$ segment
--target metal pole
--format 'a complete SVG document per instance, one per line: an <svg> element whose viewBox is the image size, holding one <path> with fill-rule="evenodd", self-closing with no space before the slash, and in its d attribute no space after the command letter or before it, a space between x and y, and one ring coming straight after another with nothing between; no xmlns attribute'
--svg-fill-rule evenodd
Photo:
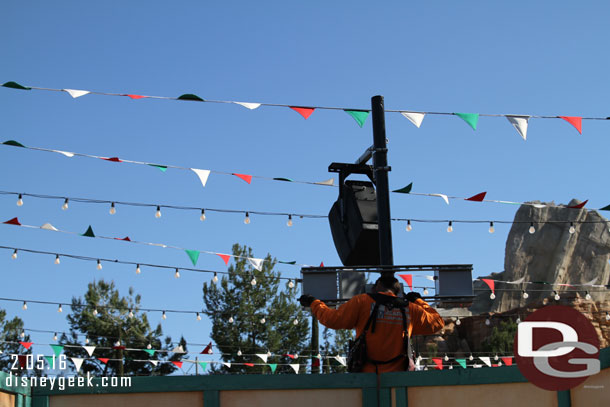
<svg viewBox="0 0 610 407"><path fill-rule="evenodd" d="M371 102L374 146L373 159L373 170L375 175L377 200L378 224L380 252L380 265L387 266L393 265L393 258L389 193L388 173L391 169L387 163L387 151L384 108L384 100L383 96L373 96Z"/></svg>
<svg viewBox="0 0 610 407"><path fill-rule="evenodd" d="M320 373L320 365L314 367L314 363L313 362L315 358L316 360L319 353L319 327L318 320L312 314L312 329L311 348L313 352L312 359L312 364L311 373L314 374Z"/></svg>

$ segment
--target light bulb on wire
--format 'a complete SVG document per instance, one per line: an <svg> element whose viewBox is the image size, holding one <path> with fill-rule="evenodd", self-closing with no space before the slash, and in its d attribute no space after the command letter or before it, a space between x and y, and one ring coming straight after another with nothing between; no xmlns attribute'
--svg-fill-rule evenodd
<svg viewBox="0 0 610 407"><path fill-rule="evenodd" d="M141 272L140 266L138 263L136 269L136 274L140 274Z"/></svg>
<svg viewBox="0 0 610 407"><path fill-rule="evenodd" d="M68 208L68 198L65 198L64 202L61 208L63 210L67 210Z"/></svg>
<svg viewBox="0 0 610 407"><path fill-rule="evenodd" d="M516 322L515 320L516 324L520 324L521 322L521 321L520 317L517 317Z"/></svg>
<svg viewBox="0 0 610 407"><path fill-rule="evenodd" d="M97 270L102 270L102 268L103 268L100 260L98 258L97 263Z"/></svg>
<svg viewBox="0 0 610 407"><path fill-rule="evenodd" d="M20 335L23 339L25 336L25 331L22 331Z"/></svg>
<svg viewBox="0 0 610 407"><path fill-rule="evenodd" d="M23 310L27 310L28 308L27 303L28 302L24 301L22 307Z"/></svg>
<svg viewBox="0 0 610 407"><path fill-rule="evenodd" d="M536 231L536 229L533 222L531 222L530 225L529 230L528 230L530 234L534 234Z"/></svg>
<svg viewBox="0 0 610 407"><path fill-rule="evenodd" d="M292 215L288 215L288 217L287 226L289 227L293 226Z"/></svg>
<svg viewBox="0 0 610 407"><path fill-rule="evenodd" d="M569 232L570 234L574 234L575 233L575 229L574 224L573 222L570 223Z"/></svg>
<svg viewBox="0 0 610 407"><path fill-rule="evenodd" d="M85 342L85 344L89 344L89 342L90 342L88 337L86 337Z"/></svg>
<svg viewBox="0 0 610 407"><path fill-rule="evenodd" d="M147 344L147 349L150 349L148 350L152 349L152 345L151 344Z"/></svg>
<svg viewBox="0 0 610 407"><path fill-rule="evenodd" d="M116 214L116 212L115 203L113 202L112 201L111 206L109 210L109 214L112 215Z"/></svg>
<svg viewBox="0 0 610 407"><path fill-rule="evenodd" d="M288 287L291 289L295 287L293 286L295 286L293 281L291 280L289 280L288 285Z"/></svg>
<svg viewBox="0 0 610 407"><path fill-rule="evenodd" d="M197 312L196 315L196 319L197 321L201 321L201 317L199 312Z"/></svg>
<svg viewBox="0 0 610 407"><path fill-rule="evenodd" d="M606 314L605 318L607 320L605 321L610 321L610 315L607 311Z"/></svg>
<svg viewBox="0 0 610 407"><path fill-rule="evenodd" d="M526 299L530 296L529 295L524 289L523 292L522 296L525 300Z"/></svg>
<svg viewBox="0 0 610 407"><path fill-rule="evenodd" d="M459 317L457 317L455 324L459 326L460 324L461 326L461 321Z"/></svg>
<svg viewBox="0 0 610 407"><path fill-rule="evenodd" d="M19 194L18 197L17 204L16 202L17 206L22 206L23 204L22 194Z"/></svg>
<svg viewBox="0 0 610 407"><path fill-rule="evenodd" d="M554 298L556 301L560 300L560 296L557 291L554 291Z"/></svg>
<svg viewBox="0 0 610 407"><path fill-rule="evenodd" d="M57 312L60 313L64 312L63 311L62 304L59 304Z"/></svg>
<svg viewBox="0 0 610 407"><path fill-rule="evenodd" d="M200 220L200 221L204 221L206 220L205 209L201 209Z"/></svg>
<svg viewBox="0 0 610 407"><path fill-rule="evenodd" d="M295 318L293 322L293 325L296 325L294 326L298 325L299 322L297 318Z"/></svg>
<svg viewBox="0 0 610 407"><path fill-rule="evenodd" d="M488 326L492 323L491 322L489 318L488 317L485 321L485 325Z"/></svg>
<svg viewBox="0 0 610 407"><path fill-rule="evenodd" d="M232 324L233 322L234 324L234 318L231 316L228 321L228 322Z"/></svg>
<svg viewBox="0 0 610 407"><path fill-rule="evenodd" d="M409 232L413 229L412 228L411 220L408 220L407 223L406 227L406 231Z"/></svg>
<svg viewBox="0 0 610 407"><path fill-rule="evenodd" d="M18 254L18 250L16 249L14 249L14 251L12 255L11 254L11 258L15 260L15 258L16 260L18 256L17 252Z"/></svg>
<svg viewBox="0 0 610 407"><path fill-rule="evenodd" d="M167 319L166 313L164 310L162 313L162 319L165 320Z"/></svg>
<svg viewBox="0 0 610 407"><path fill-rule="evenodd" d="M60 263L60 259L59 255L56 255L56 257L54 261L55 266L56 265L59 265Z"/></svg>
<svg viewBox="0 0 610 407"><path fill-rule="evenodd" d="M447 232L450 233L453 231L452 221L451 222L450 220L447 228Z"/></svg>
<svg viewBox="0 0 610 407"><path fill-rule="evenodd" d="M424 288L423 293L424 295L428 295L429 292L427 288Z"/></svg>
<svg viewBox="0 0 610 407"><path fill-rule="evenodd" d="M494 300L496 297L495 293L493 292L491 292L490 297L490 299Z"/></svg>
<svg viewBox="0 0 610 407"><path fill-rule="evenodd" d="M472 360L474 359L472 354L470 354L469 359L470 361L474 361Z"/></svg>
<svg viewBox="0 0 610 407"><path fill-rule="evenodd" d="M587 290L586 292L585 299L587 300L591 300L591 296Z"/></svg>
<svg viewBox="0 0 610 407"><path fill-rule="evenodd" d="M128 317L131 318L135 317L134 316L133 310L131 309L129 309Z"/></svg>
<svg viewBox="0 0 610 407"><path fill-rule="evenodd" d="M237 356L242 356L242 351L239 349L237 353Z"/></svg>
<svg viewBox="0 0 610 407"><path fill-rule="evenodd" d="M175 278L180 278L180 275L179 270L177 267L175 270Z"/></svg>
<svg viewBox="0 0 610 407"><path fill-rule="evenodd" d="M98 315L98 312L96 308L95 307L92 313L95 317L96 316Z"/></svg>
<svg viewBox="0 0 610 407"><path fill-rule="evenodd" d="M249 283L253 286L256 286L257 282L254 276L253 275L251 282Z"/></svg>
<svg viewBox="0 0 610 407"><path fill-rule="evenodd" d="M157 206L156 208L155 217L157 218L161 218L162 215L161 212L160 206Z"/></svg>
<svg viewBox="0 0 610 407"><path fill-rule="evenodd" d="M215 285L218 281L217 272L214 272L214 275L212 279L212 281Z"/></svg>
<svg viewBox="0 0 610 407"><path fill-rule="evenodd" d="M493 221L491 221L490 224L489 229L489 233L492 234L495 232L495 229Z"/></svg>
<svg viewBox="0 0 610 407"><path fill-rule="evenodd" d="M444 360L444 361L448 361L449 359L449 358L445 353Z"/></svg>
<svg viewBox="0 0 610 407"><path fill-rule="evenodd" d="M55 341L59 340L58 339L57 333L54 333L53 340Z"/></svg>
<svg viewBox="0 0 610 407"><path fill-rule="evenodd" d="M261 325L262 324L265 324L266 322L266 320L263 316L260 320Z"/></svg>
<svg viewBox="0 0 610 407"><path fill-rule="evenodd" d="M249 212L247 212L245 213L244 224L250 224L250 219Z"/></svg>

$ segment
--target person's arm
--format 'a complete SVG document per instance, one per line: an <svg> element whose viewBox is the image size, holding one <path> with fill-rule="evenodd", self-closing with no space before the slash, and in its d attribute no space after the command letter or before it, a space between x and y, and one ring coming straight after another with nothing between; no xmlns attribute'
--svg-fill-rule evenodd
<svg viewBox="0 0 610 407"><path fill-rule="evenodd" d="M360 298L356 296L341 306L337 309L330 308L320 300L316 300L311 303L311 308L313 315L317 318L320 323L329 328L334 329L354 329L358 322Z"/></svg>
<svg viewBox="0 0 610 407"><path fill-rule="evenodd" d="M410 335L416 334L417 335L431 335L444 327L444 321L435 309L430 307L423 299L419 298L409 303L409 309L412 329L411 330Z"/></svg>

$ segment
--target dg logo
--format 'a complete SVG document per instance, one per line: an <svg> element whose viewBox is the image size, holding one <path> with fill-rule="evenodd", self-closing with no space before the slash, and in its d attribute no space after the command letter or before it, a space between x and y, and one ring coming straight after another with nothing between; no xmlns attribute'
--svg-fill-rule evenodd
<svg viewBox="0 0 610 407"><path fill-rule="evenodd" d="M554 391L567 390L577 386L586 380L590 376L596 374L600 371L599 351L599 340L595 329L589 320L581 313L567 306L547 306L532 313L522 322L518 326L516 337L514 343L514 352L517 365L522 374L535 385L544 389Z"/></svg>

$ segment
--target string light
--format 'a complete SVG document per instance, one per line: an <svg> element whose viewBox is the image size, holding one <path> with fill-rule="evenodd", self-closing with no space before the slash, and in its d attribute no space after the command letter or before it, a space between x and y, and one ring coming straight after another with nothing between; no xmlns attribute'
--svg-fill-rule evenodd
<svg viewBox="0 0 610 407"><path fill-rule="evenodd" d="M491 292L490 297L490 299L494 300L496 297L494 292Z"/></svg>
<svg viewBox="0 0 610 407"><path fill-rule="evenodd" d="M131 318L135 317L134 316L133 310L131 309L129 309L128 317Z"/></svg>
<svg viewBox="0 0 610 407"><path fill-rule="evenodd" d="M250 224L250 221L249 212L246 212L245 215L244 223L246 224Z"/></svg>
<svg viewBox="0 0 610 407"><path fill-rule="evenodd" d="M59 265L60 263L60 259L59 255L56 255L56 257L54 261L55 266L56 265Z"/></svg>
<svg viewBox="0 0 610 407"><path fill-rule="evenodd" d="M13 252L12 257L11 255L12 259L17 259L17 254L18 252L16 248Z"/></svg>
<svg viewBox="0 0 610 407"><path fill-rule="evenodd" d="M102 270L102 268L103 268L100 260L98 258L97 263L97 270Z"/></svg>
<svg viewBox="0 0 610 407"><path fill-rule="evenodd" d="M450 233L453 231L452 221L451 222L450 220L447 228L447 232Z"/></svg>
<svg viewBox="0 0 610 407"><path fill-rule="evenodd" d="M112 215L116 214L116 212L115 203L113 202L112 201L111 206L109 210L109 214Z"/></svg>
<svg viewBox="0 0 610 407"><path fill-rule="evenodd" d="M95 307L92 313L95 317L96 316L98 315L98 312L96 308Z"/></svg>
<svg viewBox="0 0 610 407"><path fill-rule="evenodd" d="M201 317L199 312L197 312L196 315L196 319L197 321L201 321Z"/></svg>
<svg viewBox="0 0 610 407"><path fill-rule="evenodd" d="M263 316L260 320L261 325L262 324L265 324L266 322L266 320Z"/></svg>
<svg viewBox="0 0 610 407"><path fill-rule="evenodd" d="M234 324L234 318L231 316L228 321L228 322L232 324L233 322Z"/></svg>
<svg viewBox="0 0 610 407"><path fill-rule="evenodd" d="M257 282L254 276L253 277L250 283L252 286L256 286Z"/></svg>
<svg viewBox="0 0 610 407"><path fill-rule="evenodd" d="M520 316L519 318L518 316L515 322L518 324L522 323L521 322Z"/></svg>
<svg viewBox="0 0 610 407"><path fill-rule="evenodd" d="M288 287L291 289L295 287L293 286L295 286L293 281L291 280L289 280L288 285Z"/></svg>
<svg viewBox="0 0 610 407"><path fill-rule="evenodd" d="M150 349L148 350L152 349L152 345L151 344L147 344L147 349Z"/></svg>
<svg viewBox="0 0 610 407"><path fill-rule="evenodd" d="M62 304L59 304L57 312L60 313L64 312L63 311Z"/></svg>
<svg viewBox="0 0 610 407"><path fill-rule="evenodd" d="M201 209L200 221L205 221L206 219L205 209Z"/></svg>
<svg viewBox="0 0 610 407"><path fill-rule="evenodd" d="M89 342L90 342L88 337L86 337L85 340L85 344L89 344Z"/></svg>
<svg viewBox="0 0 610 407"><path fill-rule="evenodd" d="M574 234L575 233L575 229L574 224L572 221L570 224L569 232L570 234Z"/></svg>
<svg viewBox="0 0 610 407"><path fill-rule="evenodd" d="M17 204L16 202L17 206L22 206L23 204L22 194L19 194L18 197Z"/></svg>
<svg viewBox="0 0 610 407"><path fill-rule="evenodd" d="M557 291L554 291L554 298L556 301L560 300L560 296Z"/></svg>
<svg viewBox="0 0 610 407"><path fill-rule="evenodd" d="M427 288L425 288L423 292L424 295L428 295L429 292Z"/></svg>
<svg viewBox="0 0 610 407"><path fill-rule="evenodd" d="M607 320L605 321L610 321L610 315L607 311L606 314L605 318Z"/></svg>
<svg viewBox="0 0 610 407"><path fill-rule="evenodd" d="M25 331L22 331L20 335L22 339L23 338L25 337Z"/></svg>
<svg viewBox="0 0 610 407"><path fill-rule="evenodd" d="M447 361L449 360L449 358L445 353L444 360Z"/></svg>
<svg viewBox="0 0 610 407"><path fill-rule="evenodd" d="M177 267L175 270L175 278L180 278L180 275L179 270Z"/></svg>
<svg viewBox="0 0 610 407"><path fill-rule="evenodd" d="M469 359L470 361L474 361L472 360L474 359L472 354L470 354Z"/></svg>
<svg viewBox="0 0 610 407"><path fill-rule="evenodd" d="M288 217L287 226L289 227L293 226L292 215L288 215Z"/></svg>
<svg viewBox="0 0 610 407"><path fill-rule="evenodd" d="M587 300L591 300L591 296L587 290L586 292L585 299Z"/></svg>
<svg viewBox="0 0 610 407"><path fill-rule="evenodd" d="M137 264L136 269L136 274L140 274L141 273L140 264Z"/></svg>
<svg viewBox="0 0 610 407"><path fill-rule="evenodd" d="M160 206L157 206L156 209L155 217L157 218L161 218L162 215L161 212Z"/></svg>
<svg viewBox="0 0 610 407"><path fill-rule="evenodd" d="M237 356L242 356L242 351L239 349L237 353Z"/></svg>
<svg viewBox="0 0 610 407"><path fill-rule="evenodd" d="M534 234L536 231L536 229L533 222L531 222L530 225L529 230L528 230L530 234Z"/></svg>
<svg viewBox="0 0 610 407"><path fill-rule="evenodd" d="M218 281L218 279L217 272L214 272L214 275L212 279L212 283L216 284Z"/></svg>
<svg viewBox="0 0 610 407"><path fill-rule="evenodd" d="M489 229L489 233L492 234L495 232L494 222L492 220L490 223Z"/></svg>
<svg viewBox="0 0 610 407"><path fill-rule="evenodd" d="M295 318L293 322L293 325L296 325L294 326L298 325L299 322L297 318Z"/></svg>
<svg viewBox="0 0 610 407"><path fill-rule="evenodd" d="M58 339L57 333L54 333L53 340L55 341L59 340Z"/></svg>
<svg viewBox="0 0 610 407"><path fill-rule="evenodd" d="M114 344L115 347L120 347L121 345L121 344L120 340L117 340Z"/></svg>
<svg viewBox="0 0 610 407"><path fill-rule="evenodd" d="M68 208L68 198L65 198L64 202L61 208L63 210L67 210Z"/></svg>
<svg viewBox="0 0 610 407"><path fill-rule="evenodd" d="M408 220L407 223L406 227L406 231L409 232L412 230L411 220Z"/></svg>
<svg viewBox="0 0 610 407"><path fill-rule="evenodd" d="M28 302L24 301L22 307L23 310L27 310L28 308L27 303Z"/></svg>
<svg viewBox="0 0 610 407"><path fill-rule="evenodd" d="M485 323L486 326L489 326L491 323L490 319L488 318L486 318Z"/></svg>
<svg viewBox="0 0 610 407"><path fill-rule="evenodd" d="M165 320L167 319L166 313L164 310L162 313L162 319Z"/></svg>
<svg viewBox="0 0 610 407"><path fill-rule="evenodd" d="M529 294L524 290L523 289L523 293L522 295L523 299L527 299L529 296Z"/></svg>
<svg viewBox="0 0 610 407"><path fill-rule="evenodd" d="M461 321L459 317L457 317L455 324L459 326L460 324L461 326Z"/></svg>

